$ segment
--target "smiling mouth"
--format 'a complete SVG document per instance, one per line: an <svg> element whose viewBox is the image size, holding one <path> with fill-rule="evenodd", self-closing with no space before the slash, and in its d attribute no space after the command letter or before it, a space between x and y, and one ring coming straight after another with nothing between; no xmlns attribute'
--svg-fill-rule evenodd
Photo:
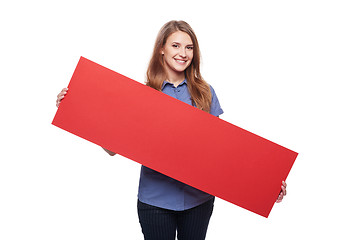
<svg viewBox="0 0 360 240"><path fill-rule="evenodd" d="M186 62L186 60L175 59L176 62L180 64L185 64Z"/></svg>

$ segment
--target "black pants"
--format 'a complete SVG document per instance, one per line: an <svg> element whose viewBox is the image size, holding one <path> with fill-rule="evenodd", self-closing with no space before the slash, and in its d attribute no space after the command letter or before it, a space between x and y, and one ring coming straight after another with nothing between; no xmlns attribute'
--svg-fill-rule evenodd
<svg viewBox="0 0 360 240"><path fill-rule="evenodd" d="M179 240L204 240L206 235L207 229L211 215L212 215L214 199L212 199L196 207L183 211L176 211L159 208L138 201L138 212L139 220L145 240L174 240L177 232L177 236Z"/></svg>

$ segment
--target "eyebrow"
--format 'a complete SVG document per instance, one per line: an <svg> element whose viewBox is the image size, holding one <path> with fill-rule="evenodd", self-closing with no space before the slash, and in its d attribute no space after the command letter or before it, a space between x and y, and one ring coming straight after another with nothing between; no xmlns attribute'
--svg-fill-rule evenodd
<svg viewBox="0 0 360 240"><path fill-rule="evenodd" d="M182 44L178 42L173 41L175 42L172 42L173 45L174 43L180 45ZM191 42L190 44L186 44L186 46L193 46L193 44Z"/></svg>

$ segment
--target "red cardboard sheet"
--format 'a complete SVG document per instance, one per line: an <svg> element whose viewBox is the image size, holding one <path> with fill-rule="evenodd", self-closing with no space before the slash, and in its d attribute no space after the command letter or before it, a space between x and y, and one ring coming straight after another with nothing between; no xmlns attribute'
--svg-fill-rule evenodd
<svg viewBox="0 0 360 240"><path fill-rule="evenodd" d="M97 64L85 58L81 57L70 82L68 93L60 105L52 124L85 139L171 177L265 217L267 218L281 189L281 182L286 179L297 156L297 153L254 134L209 114Z"/></svg>

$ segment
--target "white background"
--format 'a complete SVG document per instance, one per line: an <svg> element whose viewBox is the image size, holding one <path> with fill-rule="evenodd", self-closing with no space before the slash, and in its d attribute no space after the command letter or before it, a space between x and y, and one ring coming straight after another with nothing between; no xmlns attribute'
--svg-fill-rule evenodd
<svg viewBox="0 0 360 240"><path fill-rule="evenodd" d="M359 170L360 120L359 115L360 9L356 1L321 1L317 0L287 1L100 1L34 1L1 1L0 10L1 35L0 40L1 117L0 134L1 140L0 163L0 240L19 239L143 239L136 212L137 191L140 165L121 156L109 157L100 147L55 127L51 123L56 111L55 100L60 90L68 84L80 55L143 83L145 73L157 32L164 23L170 20L185 20L193 27L198 37L202 54L202 74L215 89L225 112L221 118L300 153L287 179L288 194L283 203L276 205L267 219L217 198L206 239L359 239Z"/></svg>

